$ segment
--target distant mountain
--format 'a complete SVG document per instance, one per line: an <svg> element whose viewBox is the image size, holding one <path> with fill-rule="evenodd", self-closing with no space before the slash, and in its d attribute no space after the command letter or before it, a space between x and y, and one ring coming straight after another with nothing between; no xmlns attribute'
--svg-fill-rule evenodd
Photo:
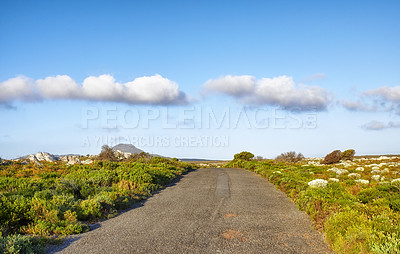
<svg viewBox="0 0 400 254"><path fill-rule="evenodd" d="M111 148L115 151L119 151L125 153L136 154L140 154L138 153L144 152L144 151L135 147L134 145L130 144L118 144Z"/></svg>

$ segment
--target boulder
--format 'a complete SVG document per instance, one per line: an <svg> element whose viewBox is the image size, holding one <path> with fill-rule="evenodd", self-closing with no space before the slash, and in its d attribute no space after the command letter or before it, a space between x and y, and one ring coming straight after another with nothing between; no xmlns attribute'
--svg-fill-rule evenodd
<svg viewBox="0 0 400 254"><path fill-rule="evenodd" d="M132 153L120 151L121 150L116 150L115 149L114 154L117 159L125 159L130 158L128 157L132 155Z"/></svg>
<svg viewBox="0 0 400 254"><path fill-rule="evenodd" d="M341 152L340 150L336 150L332 152L328 154L327 154L322 162L322 164L332 164L340 162L341 156Z"/></svg>
<svg viewBox="0 0 400 254"><path fill-rule="evenodd" d="M92 159L88 159L80 162L82 163L80 164L89 164L93 163L93 160Z"/></svg>
<svg viewBox="0 0 400 254"><path fill-rule="evenodd" d="M43 161L52 162L60 160L60 158L54 155L50 154L46 152L37 152L39 153L29 155L27 159L31 161L36 162Z"/></svg>
<svg viewBox="0 0 400 254"><path fill-rule="evenodd" d="M81 162L78 156L74 155L64 155L66 156L62 156L61 159L64 163L65 161L67 165L81 164Z"/></svg>

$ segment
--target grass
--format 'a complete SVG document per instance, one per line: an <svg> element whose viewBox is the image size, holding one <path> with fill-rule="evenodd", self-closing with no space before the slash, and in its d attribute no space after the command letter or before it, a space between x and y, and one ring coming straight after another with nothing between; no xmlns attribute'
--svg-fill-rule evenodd
<svg viewBox="0 0 400 254"><path fill-rule="evenodd" d="M400 181L392 180L400 178L400 157L374 158L358 158L353 161L349 161L329 166L319 164L318 160L309 159L297 164L284 163L270 160L262 161L253 161L233 160L226 166L248 169L266 178L278 188L286 193L297 205L299 209L305 211L313 220L316 228L324 232L327 241L335 252L340 253L400 253ZM325 188L313 188L307 184L314 179L325 179L328 183ZM343 172L339 176L337 172Z"/></svg>

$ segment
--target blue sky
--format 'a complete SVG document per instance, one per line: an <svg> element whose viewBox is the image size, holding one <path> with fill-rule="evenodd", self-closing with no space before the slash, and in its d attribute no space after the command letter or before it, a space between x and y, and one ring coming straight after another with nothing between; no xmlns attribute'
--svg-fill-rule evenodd
<svg viewBox="0 0 400 254"><path fill-rule="evenodd" d="M103 142L112 145L117 141L132 143L146 151L174 157L189 157L219 159L230 159L235 153L245 150L270 158L287 151L295 150L307 156L321 156L335 149L355 148L358 154L382 154L399 153L400 109L400 1L98 1L1 1L0 3L0 157L7 158L43 151L58 154L72 153L97 154Z"/></svg>

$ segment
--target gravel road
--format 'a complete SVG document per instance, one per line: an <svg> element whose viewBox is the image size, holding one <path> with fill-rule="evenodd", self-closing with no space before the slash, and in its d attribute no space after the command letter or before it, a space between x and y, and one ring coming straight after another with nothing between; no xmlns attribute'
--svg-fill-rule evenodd
<svg viewBox="0 0 400 254"><path fill-rule="evenodd" d="M99 223L99 227L89 232L73 237L60 246L48 248L48 253L200 253L331 253L321 234L312 229L311 221L305 213L298 211L295 204L265 179L251 172L241 169L225 169L205 168L190 172L179 181L140 203L133 208L112 219Z"/></svg>

